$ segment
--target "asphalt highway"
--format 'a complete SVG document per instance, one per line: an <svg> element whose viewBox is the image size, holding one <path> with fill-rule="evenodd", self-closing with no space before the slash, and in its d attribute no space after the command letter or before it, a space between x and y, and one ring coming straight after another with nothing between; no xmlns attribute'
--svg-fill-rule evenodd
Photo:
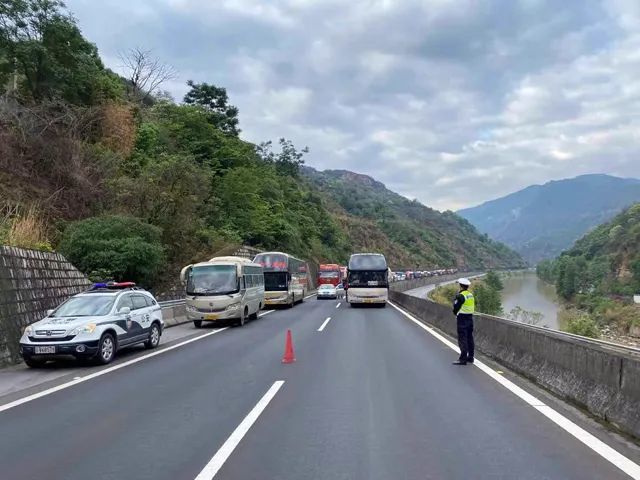
<svg viewBox="0 0 640 480"><path fill-rule="evenodd" d="M631 468L625 473L610 457L591 448L476 366L454 367L455 351L394 308L353 308L335 301L310 298L294 309L276 310L240 328L193 330L182 345L178 338L169 349L145 359L143 350L111 368L73 368L74 381L60 375L58 383L34 395L33 389L0 400L0 479L155 479L343 479L628 479L638 459L625 452ZM296 362L288 365L281 362L287 328L293 333Z"/></svg>

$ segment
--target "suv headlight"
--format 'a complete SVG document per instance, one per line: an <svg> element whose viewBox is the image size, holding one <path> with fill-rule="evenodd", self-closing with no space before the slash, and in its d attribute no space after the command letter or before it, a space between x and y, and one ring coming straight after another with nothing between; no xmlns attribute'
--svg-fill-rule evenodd
<svg viewBox="0 0 640 480"><path fill-rule="evenodd" d="M69 334L72 335L85 334L89 334L94 332L97 326L95 323L90 323L76 328Z"/></svg>
<svg viewBox="0 0 640 480"><path fill-rule="evenodd" d="M191 312L196 312L198 311L196 307L192 305L186 305L186 311Z"/></svg>
<svg viewBox="0 0 640 480"><path fill-rule="evenodd" d="M226 310L237 310L240 306L240 304L239 304L235 303L237 304L232 304L226 307Z"/></svg>
<svg viewBox="0 0 640 480"><path fill-rule="evenodd" d="M33 327L32 325L28 325L24 330L24 334L28 336L32 336L33 334Z"/></svg>

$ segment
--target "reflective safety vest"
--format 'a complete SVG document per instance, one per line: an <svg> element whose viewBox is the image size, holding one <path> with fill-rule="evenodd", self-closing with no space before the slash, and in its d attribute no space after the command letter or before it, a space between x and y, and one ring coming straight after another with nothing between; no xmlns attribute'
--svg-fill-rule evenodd
<svg viewBox="0 0 640 480"><path fill-rule="evenodd" d="M465 301L462 306L458 313L461 314L471 314L475 313L475 300L473 295L469 290L465 290L460 293L465 297Z"/></svg>

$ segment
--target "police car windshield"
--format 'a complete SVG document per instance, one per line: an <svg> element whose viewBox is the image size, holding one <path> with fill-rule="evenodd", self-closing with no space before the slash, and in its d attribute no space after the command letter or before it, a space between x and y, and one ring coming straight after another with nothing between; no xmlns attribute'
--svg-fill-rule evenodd
<svg viewBox="0 0 640 480"><path fill-rule="evenodd" d="M110 312L115 300L115 296L84 295L84 296L73 297L59 307L51 316L58 317L70 317L93 316L102 316L106 315Z"/></svg>
<svg viewBox="0 0 640 480"><path fill-rule="evenodd" d="M202 266L193 267L188 277L187 284L187 293L193 295L200 295L207 294L211 295L236 293L238 290L238 283L236 265L204 265Z"/></svg>

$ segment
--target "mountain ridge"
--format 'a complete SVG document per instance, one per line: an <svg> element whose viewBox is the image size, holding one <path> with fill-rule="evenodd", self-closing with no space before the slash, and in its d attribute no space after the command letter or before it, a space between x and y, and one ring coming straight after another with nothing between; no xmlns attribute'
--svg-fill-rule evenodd
<svg viewBox="0 0 640 480"><path fill-rule="evenodd" d="M622 178L604 174L588 174L571 178L551 181L541 185L533 185L500 198L488 201L475 207L460 210L456 212L468 220L482 232L518 251L528 262L535 263L543 259L555 257L586 233L597 226L609 220L628 206L640 200L640 179Z"/></svg>
<svg viewBox="0 0 640 480"><path fill-rule="evenodd" d="M470 223L452 212L440 212L390 190L382 183L369 176L343 169L320 171L306 165L300 172L314 188L323 194L328 208L346 231L350 234L355 249L373 248L390 251L390 263L411 268L418 266L426 268L447 267L470 268L503 268L524 266L524 262L515 252L479 233Z"/></svg>

